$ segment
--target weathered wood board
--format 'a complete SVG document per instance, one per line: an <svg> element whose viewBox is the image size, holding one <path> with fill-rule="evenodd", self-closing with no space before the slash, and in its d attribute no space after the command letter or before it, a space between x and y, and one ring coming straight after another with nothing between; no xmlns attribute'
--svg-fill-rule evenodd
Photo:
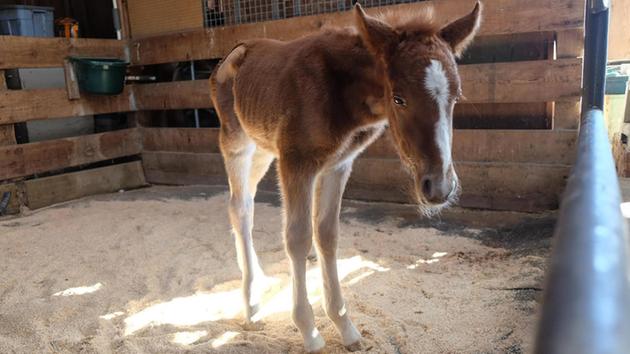
<svg viewBox="0 0 630 354"><path fill-rule="evenodd" d="M169 35L151 37L132 41L131 45L132 63L136 65L145 65L180 61L222 58L240 41L252 38L270 38L284 40L297 38L329 25L345 26L353 24L353 16L350 11L299 17L282 20L212 28ZM484 21L479 35L490 35L532 32L552 31L577 28L582 28L584 23L584 0L535 0L525 1L503 0L485 0ZM407 13L433 5L442 22L446 23L464 15L472 9L475 0L442 0L421 2L368 9L368 13L374 14L386 10Z"/></svg>
<svg viewBox="0 0 630 354"><path fill-rule="evenodd" d="M141 154L142 149L140 134L134 129L123 130L83 136L70 138L52 140L34 143L0 147L0 181L18 177L28 176L40 173L116 158Z"/></svg>
<svg viewBox="0 0 630 354"><path fill-rule="evenodd" d="M28 208L35 209L91 195L114 192L124 189L129 189L141 187L146 185L141 162L136 160L135 162L126 163L54 176L25 181L25 188L28 199Z"/></svg>
<svg viewBox="0 0 630 354"><path fill-rule="evenodd" d="M453 153L456 161L482 162L514 162L560 164L569 165L573 163L575 154L576 131L518 130L454 130ZM189 153L219 153L217 128L142 128L144 151L184 152ZM366 150L361 156L371 158L397 158L397 154L388 132Z"/></svg>
<svg viewBox="0 0 630 354"><path fill-rule="evenodd" d="M560 195L570 170L570 166L553 164L457 162L456 166L461 182L463 193L460 199L460 206L477 208L522 211L537 211L557 208ZM148 152L144 152L142 158L148 183L174 185L205 184L227 184L221 155L216 153ZM360 158L355 163L345 196L349 198L374 201L405 202L412 202L407 191L411 189L411 179L403 170L398 159L388 158L380 159ZM262 189L274 188L273 171L262 181Z"/></svg>
<svg viewBox="0 0 630 354"><path fill-rule="evenodd" d="M56 67L62 67L65 59L69 56L99 57L127 59L127 48L128 42L108 39L81 39L49 38L14 36L0 36L0 69L27 68Z"/></svg>

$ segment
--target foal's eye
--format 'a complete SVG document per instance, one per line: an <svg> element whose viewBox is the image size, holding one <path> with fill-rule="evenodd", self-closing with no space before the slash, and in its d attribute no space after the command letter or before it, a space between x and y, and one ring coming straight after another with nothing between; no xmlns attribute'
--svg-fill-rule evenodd
<svg viewBox="0 0 630 354"><path fill-rule="evenodd" d="M405 106L406 106L406 102L402 97L395 95L394 97L393 95L393 100L396 105Z"/></svg>

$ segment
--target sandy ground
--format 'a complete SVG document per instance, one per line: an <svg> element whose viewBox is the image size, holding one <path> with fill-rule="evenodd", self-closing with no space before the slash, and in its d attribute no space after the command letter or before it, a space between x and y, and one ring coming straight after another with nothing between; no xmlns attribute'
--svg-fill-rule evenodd
<svg viewBox="0 0 630 354"><path fill-rule="evenodd" d="M274 194L262 194L256 206L255 240L266 274L277 279L265 296L262 329L244 330L240 313L239 274L225 209L227 195L224 187L155 187L122 193L91 197L0 221L0 353L302 353L301 339L292 325L289 313L288 267L280 235L281 220L279 204ZM410 207L400 205L348 202L343 209L339 258L343 287L351 315L364 337L363 353L522 353L530 351L553 220L546 216L523 220L507 214L492 217L480 212L458 211L430 221L420 219ZM321 309L318 268L312 262L309 288L318 326L327 342L328 353L345 353L334 328ZM477 227L493 219L515 225L489 228Z"/></svg>

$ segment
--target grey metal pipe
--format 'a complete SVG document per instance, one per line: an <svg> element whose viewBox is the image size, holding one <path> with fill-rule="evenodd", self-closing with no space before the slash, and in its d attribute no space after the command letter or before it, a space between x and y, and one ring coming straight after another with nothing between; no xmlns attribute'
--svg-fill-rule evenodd
<svg viewBox="0 0 630 354"><path fill-rule="evenodd" d="M604 102L609 12L610 5L608 0L589 0L586 9L586 28L583 82L582 111L577 155L577 159L565 190L554 234L554 245L545 292L535 351L540 354L630 354L630 253L627 226L620 209L621 197L616 171L602 111Z"/></svg>
<svg viewBox="0 0 630 354"><path fill-rule="evenodd" d="M580 131L577 161L565 191L554 235L554 249L551 259L535 353L544 354L569 353L576 354L630 354L630 270L628 241L626 223L620 211L620 192L602 110L589 110L584 116Z"/></svg>

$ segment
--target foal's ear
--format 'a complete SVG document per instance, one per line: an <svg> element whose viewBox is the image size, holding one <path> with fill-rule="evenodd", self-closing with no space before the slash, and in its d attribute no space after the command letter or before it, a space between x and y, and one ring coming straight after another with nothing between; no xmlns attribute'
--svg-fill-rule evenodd
<svg viewBox="0 0 630 354"><path fill-rule="evenodd" d="M464 51L472 41L480 26L482 7L481 3L477 1L476 5L471 13L449 24L440 31L440 35L451 47L456 57L460 57Z"/></svg>
<svg viewBox="0 0 630 354"><path fill-rule="evenodd" d="M394 29L387 24L366 14L359 3L356 3L354 10L355 19L357 28L364 43L373 54L379 57L386 58L391 55L394 50L397 43L397 34Z"/></svg>

